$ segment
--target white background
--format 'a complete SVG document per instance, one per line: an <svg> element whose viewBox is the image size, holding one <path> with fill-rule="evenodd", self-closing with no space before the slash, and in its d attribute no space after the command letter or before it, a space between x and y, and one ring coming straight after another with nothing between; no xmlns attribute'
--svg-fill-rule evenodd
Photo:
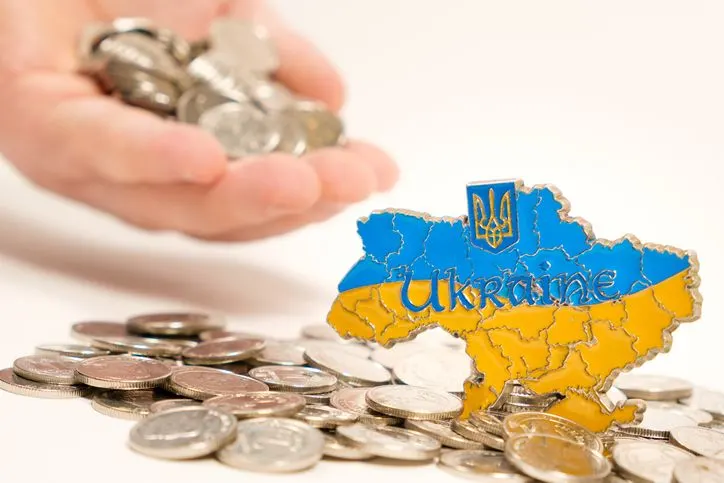
<svg viewBox="0 0 724 483"><path fill-rule="evenodd" d="M239 327L249 326L292 337L302 323L322 322L342 277L362 253L354 222L374 209L392 207L455 216L466 213L465 183L475 180L521 178L528 184L556 184L572 204L572 215L589 219L599 237L612 239L631 231L643 240L697 250L701 262L703 318L677 330L672 351L647 364L642 370L677 375L724 390L721 374L724 337L722 230L720 175L724 154L724 71L722 60L724 6L719 1L577 1L285 0L276 2L291 21L333 59L348 80L349 102L344 113L350 135L375 141L391 152L402 167L402 179L394 192L354 207L330 222L277 239L244 245L205 245L174 236L154 236L128 228L103 215L36 191L6 168L0 174L0 309L3 325L0 353L6 367L40 343L69 340L70 323L84 319L121 319L136 312L185 308L226 312ZM131 423L96 414L85 400L59 401L25 398L0 391L0 465L4 482L24 481L31 476L66 481L96 477L109 481L165 479L171 481L281 481L284 477L240 473L214 462L166 463L137 456L124 446ZM420 481L461 481L433 467L324 462L310 472L288 478L314 482L408 477Z"/></svg>

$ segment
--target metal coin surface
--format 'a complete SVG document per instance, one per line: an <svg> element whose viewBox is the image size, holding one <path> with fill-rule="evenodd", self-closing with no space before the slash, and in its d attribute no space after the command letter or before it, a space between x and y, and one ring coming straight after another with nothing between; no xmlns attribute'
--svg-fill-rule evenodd
<svg viewBox="0 0 724 483"><path fill-rule="evenodd" d="M394 366L403 360L421 351L430 350L430 347L420 343L410 342L405 342L396 344L390 348L379 347L374 349L370 357L373 361L377 362L389 369L394 369Z"/></svg>
<svg viewBox="0 0 724 483"><path fill-rule="evenodd" d="M294 366L263 366L254 368L249 371L250 376L263 382L273 389L281 391L308 393L326 393L334 390L337 384L337 378L332 375L318 369Z"/></svg>
<svg viewBox="0 0 724 483"><path fill-rule="evenodd" d="M188 65L186 69L190 76L197 81L207 86L215 92L236 102L250 104L250 98L244 91L244 86L239 74L239 68L236 55L216 50L211 50L194 58Z"/></svg>
<svg viewBox="0 0 724 483"><path fill-rule="evenodd" d="M223 463L229 466L251 471L276 473L301 471L317 464L322 458L325 445L324 437L320 431L298 420L283 418L256 418L238 422L236 440L217 452L216 456Z"/></svg>
<svg viewBox="0 0 724 483"><path fill-rule="evenodd" d="M325 442L324 455L329 457L346 460L367 460L375 457L374 455L365 452L355 447L340 441L336 436L325 433L324 436Z"/></svg>
<svg viewBox="0 0 724 483"><path fill-rule="evenodd" d="M370 360L358 357L343 350L337 349L317 348L313 347L307 349L304 356L307 361L312 365L322 370L328 371L336 376L343 381L357 383L363 385L376 385L389 383L391 379L391 375L389 371L380 364Z"/></svg>
<svg viewBox="0 0 724 483"><path fill-rule="evenodd" d="M250 392L266 391L270 390L267 385L249 377L211 368L199 367L190 367L177 370L173 372L166 383L166 389L182 396L199 400L205 400L216 396L233 395Z"/></svg>
<svg viewBox="0 0 724 483"><path fill-rule="evenodd" d="M338 427L336 431L338 437L341 441L354 446L365 452L379 456L394 459L417 461L424 461L432 459L440 454L441 446L440 442L431 437L408 429L384 426L374 427L359 423L351 425Z"/></svg>
<svg viewBox="0 0 724 483"><path fill-rule="evenodd" d="M326 393L314 394L310 394L306 393L302 395L308 404L315 404L330 405L330 400L333 393L334 395L334 391Z"/></svg>
<svg viewBox="0 0 724 483"><path fill-rule="evenodd" d="M129 335L125 324L118 322L92 321L88 321L86 322L80 322L73 324L71 331L71 335L76 339L88 342L98 337L120 337Z"/></svg>
<svg viewBox="0 0 724 483"><path fill-rule="evenodd" d="M354 424L358 419L357 415L332 407L321 405L306 405L303 409L294 415L294 419L299 419L316 428L333 429L342 426Z"/></svg>
<svg viewBox="0 0 724 483"><path fill-rule="evenodd" d="M392 417L379 413L369 408L366 402L366 395L369 390L368 388L343 388L333 393L330 398L330 403L333 407L347 411L357 415L360 422L374 426L396 425L402 422L401 418Z"/></svg>
<svg viewBox="0 0 724 483"><path fill-rule="evenodd" d="M133 420L140 420L148 416L151 412L151 408L154 403L165 401L171 396L161 391L153 390L124 391L112 390L106 390L94 394L91 405L98 412L105 415L122 419Z"/></svg>
<svg viewBox="0 0 724 483"><path fill-rule="evenodd" d="M535 481L521 474L515 467L510 464L500 452L494 451L472 449L451 451L441 454L438 463L440 467L461 476L473 477L482 481L518 483L531 483Z"/></svg>
<svg viewBox="0 0 724 483"><path fill-rule="evenodd" d="M396 417L423 420L438 420L454 418L462 413L463 407L461 399L447 392L411 386L399 385L385 385L370 389L366 395L366 402L373 410Z"/></svg>
<svg viewBox="0 0 724 483"><path fill-rule="evenodd" d="M101 58L109 58L126 63L151 73L161 79L173 82L183 82L185 74L176 61L161 43L146 35L135 32L125 32L108 37L99 43L94 54Z"/></svg>
<svg viewBox="0 0 724 483"><path fill-rule="evenodd" d="M711 414L716 419L724 420L724 393L712 390L702 387L696 387L692 396L687 398L683 398L680 402L689 406L703 410Z"/></svg>
<svg viewBox="0 0 724 483"><path fill-rule="evenodd" d="M210 42L213 49L232 54L243 60L245 67L252 71L266 74L270 74L279 68L279 59L277 51L269 32L263 26L237 19L229 18L219 18L212 23L210 31Z"/></svg>
<svg viewBox="0 0 724 483"><path fill-rule="evenodd" d="M482 449L485 447L482 443L468 439L453 431L451 427L452 421L418 421L409 419L404 422L405 428L425 434L438 440L444 446L459 449Z"/></svg>
<svg viewBox="0 0 724 483"><path fill-rule="evenodd" d="M216 137L224 148L228 157L234 159L259 154L266 154L272 152L280 142L281 134L268 122L268 118L260 111L250 106L233 102L217 105L203 113L199 119L199 126Z"/></svg>
<svg viewBox="0 0 724 483"><path fill-rule="evenodd" d="M306 134L305 127L299 119L285 110L273 116L272 123L277 125L276 130L281 133L281 139L275 151L291 154L295 156L300 156L306 152L307 148Z"/></svg>
<svg viewBox="0 0 724 483"><path fill-rule="evenodd" d="M267 341L266 345L262 351L252 358L250 362L256 365L269 365L292 366L302 366L306 364L304 357L304 348L293 343L283 342Z"/></svg>
<svg viewBox="0 0 724 483"><path fill-rule="evenodd" d="M651 483L670 482L674 468L680 461L693 459L694 455L676 447L664 443L644 441L627 441L616 444L612 451L613 460L620 474L633 480Z"/></svg>
<svg viewBox="0 0 724 483"><path fill-rule="evenodd" d="M225 338L213 340L200 343L196 346L183 351L182 356L186 364L203 365L214 365L223 364L245 360L259 353L265 347L265 341L260 339Z"/></svg>
<svg viewBox="0 0 724 483"><path fill-rule="evenodd" d="M400 361L393 369L394 376L405 384L420 387L441 390L453 393L464 393L464 382L470 377L472 369L471 360L465 353L448 349L432 349L414 354Z"/></svg>
<svg viewBox="0 0 724 483"><path fill-rule="evenodd" d="M14 373L12 368L0 370L0 389L16 394L33 397L53 399L70 398L75 398L84 396L90 393L90 388L83 386L73 386L41 383L23 378Z"/></svg>
<svg viewBox="0 0 724 483"><path fill-rule="evenodd" d="M697 426L697 422L688 416L683 414L654 407L648 407L644 414L643 419L639 425L633 425L621 426L618 430L623 433L656 439L669 439L670 431L676 427L689 426Z"/></svg>
<svg viewBox="0 0 724 483"><path fill-rule="evenodd" d="M301 332L302 336L306 338L320 340L330 341L339 343L350 342L342 338L330 325L324 324L313 324L302 327Z"/></svg>
<svg viewBox="0 0 724 483"><path fill-rule="evenodd" d="M574 422L559 416L546 413L531 412L512 414L506 417L503 422L503 429L506 440L516 435L538 433L554 435L580 443L594 451L601 453L604 449L603 443L599 437L587 429Z"/></svg>
<svg viewBox="0 0 724 483"><path fill-rule="evenodd" d="M157 339L144 338L135 336L125 336L121 337L99 337L95 338L91 341L91 345L95 347L113 352L121 352L136 355L159 357L176 357L180 355L183 349L177 344L172 341Z"/></svg>
<svg viewBox="0 0 724 483"><path fill-rule="evenodd" d="M297 394L267 391L251 392L229 396L218 396L204 401L204 406L217 408L234 415L239 419L262 417L290 417L296 414L304 408L306 402L303 396Z"/></svg>
<svg viewBox="0 0 724 483"><path fill-rule="evenodd" d="M55 356L33 355L19 358L14 361L13 370L19 376L34 381L43 383L67 385L72 385L76 383L75 376L75 368L79 362Z"/></svg>
<svg viewBox="0 0 724 483"><path fill-rule="evenodd" d="M599 482L611 473L612 465L601 453L568 438L546 434L517 434L506 441L505 455L509 462L526 475L547 483L560 483L564 482L589 483Z"/></svg>
<svg viewBox="0 0 724 483"><path fill-rule="evenodd" d="M201 405L201 402L195 400L187 399L166 399L164 400L160 400L153 403L149 406L150 413L156 413L178 408L181 407L197 406Z"/></svg>
<svg viewBox="0 0 724 483"><path fill-rule="evenodd" d="M38 355L56 355L61 357L80 358L87 358L110 355L109 351L83 345L75 344L44 344L36 347L34 352Z"/></svg>
<svg viewBox="0 0 724 483"><path fill-rule="evenodd" d="M265 337L259 334L247 332L240 331L220 330L209 330L201 332L198 336L201 341L207 341L211 340L233 338L256 339L265 339Z"/></svg>
<svg viewBox="0 0 724 483"><path fill-rule="evenodd" d="M627 373L619 376L614 383L614 386L621 390L629 398L634 398L655 401L674 401L691 396L693 389L692 385L688 382L679 378L657 375L639 375Z"/></svg>
<svg viewBox="0 0 724 483"><path fill-rule="evenodd" d="M335 350L340 350L364 359L368 358L371 353L371 349L366 346L359 344L340 341L333 341L318 339L299 339L294 342L306 350L314 348L323 349L327 348Z"/></svg>
<svg viewBox="0 0 724 483"><path fill-rule="evenodd" d="M651 402L646 402L647 410L651 408L655 408L679 414L690 418L697 422L698 424L703 425L711 423L714 419L712 415L706 411L678 403L668 402L661 402L649 401Z"/></svg>
<svg viewBox="0 0 724 483"><path fill-rule="evenodd" d="M226 323L223 317L216 315L201 313L164 313L142 314L131 317L126 322L129 331L136 334L143 335L176 336L195 336L206 330L219 330L224 328Z"/></svg>
<svg viewBox="0 0 724 483"><path fill-rule="evenodd" d="M336 146L343 143L344 137L344 126L342 120L335 114L329 110L321 103L314 101L299 101L294 104L294 112L306 128L306 133L307 145L309 150L314 150L326 147Z"/></svg>
<svg viewBox="0 0 724 483"><path fill-rule="evenodd" d="M451 429L458 434L470 440L484 444L486 447L498 450L499 451L503 451L505 447L505 442L503 438L494 434L488 433L477 426L469 420L456 419L452 421Z"/></svg>
<svg viewBox="0 0 724 483"><path fill-rule="evenodd" d="M473 411L470 415L470 420L474 425L487 432L493 434L503 437L504 436L502 419L492 414L481 411Z"/></svg>
<svg viewBox="0 0 724 483"><path fill-rule="evenodd" d="M710 429L699 427L678 427L671 429L671 442L676 445L693 453L706 457L715 457L724 452L724 434Z"/></svg>
<svg viewBox="0 0 724 483"><path fill-rule="evenodd" d="M76 381L87 385L100 388L125 390L142 389L149 389L161 385L171 375L172 371L167 365L159 361L132 356L121 355L117 356L105 356L89 359L81 362L75 367Z"/></svg>
<svg viewBox="0 0 724 483"><path fill-rule="evenodd" d="M175 112L180 93L178 88L174 83L155 77L151 74L140 70L126 71L119 69L113 69L111 61L106 68L109 71L105 74L109 79L108 83L112 86L112 90L123 99L125 103L151 111L166 114L171 114Z"/></svg>
<svg viewBox="0 0 724 483"><path fill-rule="evenodd" d="M198 406L178 408L154 414L135 425L131 430L129 440L130 447L136 451L155 458L178 460L192 459L210 455L235 439L237 421L234 416L219 410L206 407Z"/></svg>
<svg viewBox="0 0 724 483"><path fill-rule="evenodd" d="M672 483L719 483L724 482L724 461L715 459L701 457L679 462L674 468Z"/></svg>

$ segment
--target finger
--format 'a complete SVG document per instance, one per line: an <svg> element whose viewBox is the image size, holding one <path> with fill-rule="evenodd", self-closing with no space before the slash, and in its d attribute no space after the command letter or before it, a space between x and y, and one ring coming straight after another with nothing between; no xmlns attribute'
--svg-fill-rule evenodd
<svg viewBox="0 0 724 483"><path fill-rule="evenodd" d="M306 155L302 159L315 169L321 183L322 197L325 201L340 203L354 203L366 199L377 188L377 180L373 168L362 155L353 152L340 147L318 149Z"/></svg>
<svg viewBox="0 0 724 483"><path fill-rule="evenodd" d="M389 191L397 182L399 178L399 168L389 155L379 148L373 145L359 141L350 141L345 144L345 149L363 158L373 170L375 174L377 182L377 191Z"/></svg>
<svg viewBox="0 0 724 483"><path fill-rule="evenodd" d="M226 156L218 141L208 133L192 126L166 121L146 111L121 104L118 100L98 94L90 81L72 75L50 74L36 74L23 77L5 96L4 110L15 114L3 117L10 119L4 139L9 147L8 157L35 160L37 170L66 179L97 179L121 183L155 183L178 182L210 183L223 174L228 164Z"/></svg>
<svg viewBox="0 0 724 483"><path fill-rule="evenodd" d="M196 237L209 237L248 226L267 222L285 215L306 211L318 201L321 192L317 175L311 167L288 155L277 154L256 158L250 158L232 165L226 175L211 187L182 185L164 186L125 186L102 183L89 183L79 186L69 186L66 195L110 213L127 222L147 229L179 231Z"/></svg>

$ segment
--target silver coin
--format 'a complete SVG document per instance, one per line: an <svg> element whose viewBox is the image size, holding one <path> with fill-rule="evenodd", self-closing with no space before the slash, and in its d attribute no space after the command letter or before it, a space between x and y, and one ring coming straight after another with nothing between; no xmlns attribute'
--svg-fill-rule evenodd
<svg viewBox="0 0 724 483"><path fill-rule="evenodd" d="M178 357L182 352L183 348L172 341L157 339L145 338L134 336L125 336L121 337L100 337L94 338L91 342L91 346L117 353L120 352L136 355L158 357Z"/></svg>
<svg viewBox="0 0 724 483"><path fill-rule="evenodd" d="M464 382L470 377L472 366L470 358L464 353L448 349L432 349L427 351L416 353L404 359L394 366L393 371L395 377L405 384L413 386L442 390L453 393L464 393Z"/></svg>
<svg viewBox="0 0 724 483"><path fill-rule="evenodd" d="M180 94L178 87L171 82L158 78L147 72L135 70L128 70L128 66L123 66L119 69L113 69L111 60L106 67L109 80L108 84L112 86L111 91L118 96L127 104L162 114L169 115L175 112Z"/></svg>
<svg viewBox="0 0 724 483"><path fill-rule="evenodd" d="M532 434L536 433L553 435L579 443L596 452L601 453L604 449L603 443L599 436L580 425L563 417L547 413L528 412L508 415L503 422L503 431L507 440L514 436L522 434Z"/></svg>
<svg viewBox="0 0 724 483"><path fill-rule="evenodd" d="M241 103L251 103L249 96L244 92L244 86L240 78L240 70L237 61L238 57L232 54L216 50L212 50L196 57L189 63L186 69L190 76L197 81L207 86L212 90L225 97Z"/></svg>
<svg viewBox="0 0 724 483"><path fill-rule="evenodd" d="M19 358L14 361L13 368L14 372L19 376L30 380L43 383L67 385L72 385L76 383L75 376L75 368L79 362L73 360L56 356L33 355Z"/></svg>
<svg viewBox="0 0 724 483"><path fill-rule="evenodd" d="M219 330L209 330L201 332L198 336L201 341L207 341L211 340L232 338L255 339L263 339L268 340L268 338L260 334L241 331Z"/></svg>
<svg viewBox="0 0 724 483"><path fill-rule="evenodd" d="M182 356L186 364L205 365L212 365L223 364L240 361L251 358L260 352L265 346L265 341L260 339L225 338L227 339L219 339L203 342L192 348L184 350Z"/></svg>
<svg viewBox="0 0 724 483"><path fill-rule="evenodd" d="M354 424L358 419L358 415L332 407L321 405L306 405L303 409L294 415L294 419L299 419L316 428L333 429L342 426Z"/></svg>
<svg viewBox="0 0 724 483"><path fill-rule="evenodd" d="M126 322L129 332L141 335L182 336L195 336L206 330L219 330L225 328L226 322L222 316L203 313L171 313L163 313L141 314L130 317Z"/></svg>
<svg viewBox="0 0 724 483"><path fill-rule="evenodd" d="M245 89L261 109L268 114L286 111L294 104L294 98L292 92L280 83L268 80L259 76L251 75L245 75L241 77ZM296 120L300 123L302 134L306 139L306 129L299 116L295 116Z"/></svg>
<svg viewBox="0 0 724 483"><path fill-rule="evenodd" d="M72 325L71 336L81 341L88 342L98 337L120 337L129 335L125 324L118 322L94 321L89 321L85 322L79 322Z"/></svg>
<svg viewBox="0 0 724 483"><path fill-rule="evenodd" d="M712 390L702 387L696 387L692 396L686 398L682 398L680 402L689 406L709 412L714 418L724 420L724 393Z"/></svg>
<svg viewBox="0 0 724 483"><path fill-rule="evenodd" d="M172 373L171 369L162 362L144 358L122 355L116 356L105 356L84 360L75 367L76 381L91 386L100 388L126 390L141 389L149 389L161 385Z"/></svg>
<svg viewBox="0 0 724 483"><path fill-rule="evenodd" d="M223 463L229 466L251 471L276 473L301 471L317 464L322 459L325 443L324 437L320 431L298 420L283 418L256 418L238 422L236 441L217 451L217 458Z"/></svg>
<svg viewBox="0 0 724 483"><path fill-rule="evenodd" d="M496 451L478 450L467 450L463 449L444 453L439 457L438 466L459 476L472 477L480 481L522 483L531 483L535 481L523 475L513 466L508 462L502 454Z"/></svg>
<svg viewBox="0 0 724 483"><path fill-rule="evenodd" d="M96 411L107 416L129 420L140 420L148 416L151 412L151 408L153 404L167 400L171 396L160 391L154 390L123 391L111 390L107 390L98 392L94 394L91 405Z"/></svg>
<svg viewBox="0 0 724 483"><path fill-rule="evenodd" d="M325 440L324 455L329 457L346 460L367 460L375 457L374 455L365 452L353 446L340 441L336 436L324 433Z"/></svg>
<svg viewBox="0 0 724 483"><path fill-rule="evenodd" d="M306 349L304 356L307 361L312 365L320 369L330 372L336 376L341 380L348 382L358 383L362 385L373 385L386 384L390 382L391 378L389 371L380 364L370 360L361 358L339 349L311 347Z"/></svg>
<svg viewBox="0 0 724 483"><path fill-rule="evenodd" d="M279 57L275 46L266 28L260 25L233 18L226 17L217 19L211 24L210 35L210 42L214 50L230 53L243 60L245 67L252 71L267 74L274 72L279 68Z"/></svg>
<svg viewBox="0 0 724 483"><path fill-rule="evenodd" d="M616 466L622 475L633 480L651 483L670 482L674 468L680 461L694 458L694 455L683 450L664 443L644 441L627 441L616 444L612 451L612 456Z"/></svg>
<svg viewBox="0 0 724 483"><path fill-rule="evenodd" d="M671 442L676 445L693 453L706 457L715 457L724 451L724 434L710 429L699 427L678 427L671 429Z"/></svg>
<svg viewBox="0 0 724 483"><path fill-rule="evenodd" d="M277 125L276 130L281 133L281 138L276 151L290 154L296 156L302 156L307 150L306 134L305 127L297 117L291 115L286 111L284 111L272 116L271 122Z"/></svg>
<svg viewBox="0 0 724 483"><path fill-rule="evenodd" d="M390 348L380 347L374 349L370 357L374 361L379 363L389 369L393 369L396 364L409 357L421 351L430 350L430 347L420 343L410 342L405 342L396 344Z"/></svg>
<svg viewBox="0 0 724 483"><path fill-rule="evenodd" d="M44 344L36 347L34 352L38 355L56 355L61 357L78 358L87 358L110 355L109 351L83 345L75 344Z"/></svg>
<svg viewBox="0 0 724 483"><path fill-rule="evenodd" d="M199 400L205 400L216 396L233 395L250 392L266 391L270 390L267 385L252 378L217 369L202 367L185 367L173 372L166 383L166 389L182 396Z"/></svg>
<svg viewBox="0 0 724 483"><path fill-rule="evenodd" d="M502 437L485 431L481 428L475 425L470 419L464 420L460 419L452 420L451 428L454 432L470 440L484 444L486 447L500 451L505 450L505 442Z"/></svg>
<svg viewBox="0 0 724 483"><path fill-rule="evenodd" d="M366 395L369 389L367 388L343 388L333 393L330 398L330 403L333 407L347 411L357 415L359 419L359 421L369 425L376 426L394 425L402 422L400 418L392 417L382 414L370 409L366 402Z"/></svg>
<svg viewBox="0 0 724 483"><path fill-rule="evenodd" d="M197 406L201 405L201 402L195 400L187 399L167 399L153 402L149 408L150 413L156 413L178 408L181 407Z"/></svg>
<svg viewBox="0 0 724 483"><path fill-rule="evenodd" d="M615 380L614 385L624 393L629 398L634 398L655 401L674 401L691 396L693 388L689 382L681 379L667 376L657 375L641 375L626 373L621 375Z"/></svg>
<svg viewBox="0 0 724 483"><path fill-rule="evenodd" d="M336 429L337 437L342 441L366 452L378 456L394 459L420 461L430 460L440 455L441 443L435 439L417 432L406 429L386 426L374 427L359 423L347 426L341 426Z"/></svg>
<svg viewBox="0 0 724 483"><path fill-rule="evenodd" d="M350 343L341 337L330 325L324 324L313 324L302 327L301 332L302 336L310 339L330 341L340 343Z"/></svg>
<svg viewBox="0 0 724 483"><path fill-rule="evenodd" d="M324 349L328 348L343 351L353 355L357 357L365 359L369 357L372 351L367 347L363 345L354 343L346 343L337 341L337 342L319 339L298 339L293 342L306 350L305 351L313 348Z"/></svg>
<svg viewBox="0 0 724 483"><path fill-rule="evenodd" d="M641 423L637 425L623 425L618 428L619 432L657 439L669 439L670 431L675 428L685 426L697 426L697 422L688 416L683 414L662 409L655 407L648 407L645 412Z"/></svg>
<svg viewBox="0 0 724 483"><path fill-rule="evenodd" d="M615 405L626 402L628 398L625 393L613 385L605 394L605 395L610 402Z"/></svg>
<svg viewBox="0 0 724 483"><path fill-rule="evenodd" d="M108 37L101 41L96 48L94 54L95 58L109 58L129 64L139 70L143 70L157 77L171 82L182 83L185 76L184 72L163 44L146 35L135 32L125 32Z"/></svg>
<svg viewBox="0 0 724 483"><path fill-rule="evenodd" d="M332 395L335 391L330 391L332 392L317 394L302 394L302 395L308 404L315 404L330 405L330 400Z"/></svg>
<svg viewBox="0 0 724 483"><path fill-rule="evenodd" d="M264 154L272 152L280 142L281 136L280 132L276 131L263 113L250 106L233 102L217 105L203 113L199 120L199 126L214 135L224 148L229 158L235 159L253 155Z"/></svg>
<svg viewBox="0 0 724 483"><path fill-rule="evenodd" d="M481 411L472 411L469 420L476 426L486 432L500 436L504 436L502 419L490 413Z"/></svg>
<svg viewBox="0 0 724 483"><path fill-rule="evenodd" d="M724 461L708 458L699 457L679 462L674 466L672 483L719 483L724 482Z"/></svg>
<svg viewBox="0 0 724 483"><path fill-rule="evenodd" d="M447 392L411 386L397 385L386 385L370 389L366 395L366 402L373 410L396 417L421 420L437 420L454 418L460 415L463 409L462 401L457 397Z"/></svg>
<svg viewBox="0 0 724 483"><path fill-rule="evenodd" d="M0 370L0 389L16 394L33 397L54 399L82 397L90 393L90 388L78 385L73 386L41 383L23 378L14 373L12 368Z"/></svg>
<svg viewBox="0 0 724 483"><path fill-rule="evenodd" d="M333 147L344 143L344 126L342 120L336 115L319 102L313 101L297 101L293 107L295 114L305 127L308 150L314 150L326 147Z"/></svg>
<svg viewBox="0 0 724 483"><path fill-rule="evenodd" d="M198 84L183 93L180 97L177 104L177 111L178 119L182 122L197 125L202 114L216 106L233 101L233 99L220 94L203 84Z"/></svg>
<svg viewBox="0 0 724 483"><path fill-rule="evenodd" d="M293 366L302 366L306 364L304 357L304 348L293 343L287 342L281 342L267 341L266 345L262 351L251 359L250 362L256 365L270 365Z"/></svg>
<svg viewBox="0 0 724 483"><path fill-rule="evenodd" d="M332 375L318 369L294 366L261 366L250 370L248 375L263 382L271 388L281 391L285 391L305 393L326 393L334 390L337 384L337 378Z"/></svg>
<svg viewBox="0 0 724 483"><path fill-rule="evenodd" d="M708 424L713 422L713 416L708 412L682 404L671 402L661 402L651 401L646 403L647 409L654 408L686 416L695 421L701 425Z"/></svg>
<svg viewBox="0 0 724 483"><path fill-rule="evenodd" d="M198 406L178 408L154 414L135 425L131 430L129 440L130 447L140 453L157 458L177 460L193 459L209 455L233 441L236 435L237 420L234 416L219 410L206 407Z"/></svg>
<svg viewBox="0 0 724 483"><path fill-rule="evenodd" d="M438 440L444 446L459 449L482 449L485 447L483 443L467 439L451 429L452 421L427 421L405 420L405 428L425 434Z"/></svg>
<svg viewBox="0 0 724 483"><path fill-rule="evenodd" d="M600 482L604 478L611 473L612 468L611 464L601 453L587 447L569 439L548 434L519 434L507 440L505 450L505 456L511 464L523 473L531 477L547 483L577 482L586 483Z"/></svg>
<svg viewBox="0 0 724 483"><path fill-rule="evenodd" d="M203 405L220 409L234 415L239 419L270 416L275 417L290 417L298 413L303 409L306 403L305 399L300 395L296 394L268 391L263 391L259 392L251 392L229 396L220 396L205 400Z"/></svg>

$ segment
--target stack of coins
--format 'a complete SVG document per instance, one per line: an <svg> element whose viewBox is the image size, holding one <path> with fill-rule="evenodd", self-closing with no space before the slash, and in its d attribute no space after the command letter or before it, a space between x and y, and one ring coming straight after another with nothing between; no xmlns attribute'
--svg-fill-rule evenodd
<svg viewBox="0 0 724 483"><path fill-rule="evenodd" d="M605 397L617 404L634 397L648 403L642 422L597 435L574 422L542 411L561 396L533 394L518 383L509 385L494 406L463 419L462 383L470 376L470 362L461 348L438 343L402 342L390 349L341 339L327 324L304 326L298 339L282 340L230 328L223 317L206 313L168 313L137 314L122 322L89 321L72 324L71 334L76 343L39 344L35 354L18 358L11 368L0 371L0 387L6 391L33 397L86 399L98 413L129 421L129 449L155 458L177 460L213 457L222 464L250 472L295 472L312 468L324 459L363 461L381 458L432 464L452 474L489 481L534 482L678 482L724 481L724 395L671 377L622 374Z"/></svg>
<svg viewBox="0 0 724 483"><path fill-rule="evenodd" d="M142 18L120 18L109 24L92 25L84 32L79 46L80 72L94 79L102 90L128 104L185 123L196 125L214 135L222 145L230 160L279 151L298 156L317 149L339 145L345 143L343 123L340 118L328 109L322 102L297 95L274 77L280 65L273 41L263 26L236 19L222 18L213 22L208 39L191 44L174 32Z"/></svg>

